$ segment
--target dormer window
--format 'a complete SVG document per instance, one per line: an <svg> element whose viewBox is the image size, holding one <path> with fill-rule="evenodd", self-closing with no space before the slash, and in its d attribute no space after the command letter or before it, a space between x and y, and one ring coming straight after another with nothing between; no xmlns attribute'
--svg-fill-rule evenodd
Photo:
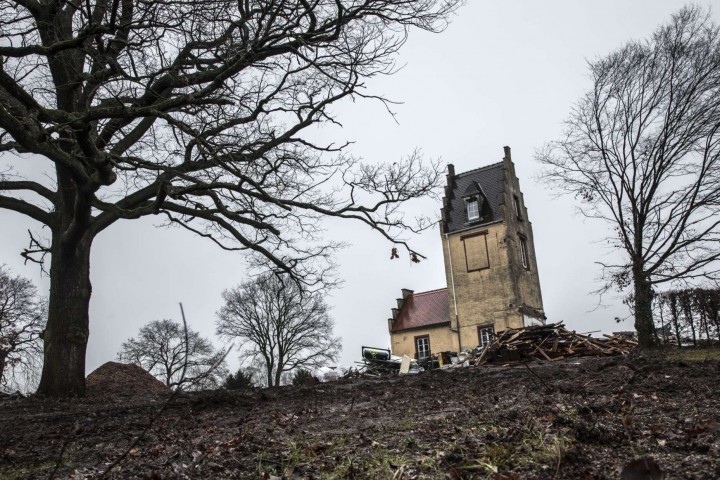
<svg viewBox="0 0 720 480"><path fill-rule="evenodd" d="M479 209L477 197L473 199L466 200L466 204L467 218L468 221L474 221L479 219Z"/></svg>

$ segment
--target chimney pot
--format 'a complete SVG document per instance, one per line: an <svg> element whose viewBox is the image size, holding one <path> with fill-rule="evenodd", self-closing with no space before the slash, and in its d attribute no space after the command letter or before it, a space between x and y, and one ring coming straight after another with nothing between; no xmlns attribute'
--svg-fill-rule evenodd
<svg viewBox="0 0 720 480"><path fill-rule="evenodd" d="M510 160L512 160L511 155L511 148L508 146L504 146L504 151L505 159Z"/></svg>

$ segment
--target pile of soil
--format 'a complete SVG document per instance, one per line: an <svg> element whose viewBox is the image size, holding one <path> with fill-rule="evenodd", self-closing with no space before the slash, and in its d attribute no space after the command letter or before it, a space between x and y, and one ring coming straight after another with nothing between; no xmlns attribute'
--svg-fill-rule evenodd
<svg viewBox="0 0 720 480"><path fill-rule="evenodd" d="M466 479L518 480L523 479L612 480L699 479L720 479L720 361L689 361L631 356L627 357L585 357L544 363L532 362L431 371L421 375L347 379L311 386L283 387L254 391L194 392L154 396L60 400L28 398L0 402L0 478L49 479L242 479Z"/></svg>
<svg viewBox="0 0 720 480"><path fill-rule="evenodd" d="M158 380L145 370L137 365L114 362L107 362L88 375L86 381L87 395L91 397L125 395L159 395L169 393L170 388Z"/></svg>

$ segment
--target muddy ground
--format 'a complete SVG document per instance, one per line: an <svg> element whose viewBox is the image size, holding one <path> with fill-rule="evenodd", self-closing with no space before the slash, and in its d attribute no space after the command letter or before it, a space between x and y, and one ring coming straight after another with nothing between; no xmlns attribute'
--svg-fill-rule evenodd
<svg viewBox="0 0 720 480"><path fill-rule="evenodd" d="M0 478L145 478L149 479L278 478L411 478L578 479L620 479L622 469L636 459L650 458L657 462L656 476L624 474L627 479L665 478L700 479L720 478L720 361L688 361L654 357L572 358L561 362L486 366L426 373L418 376L349 379L328 384L238 392L209 392L177 395L168 403L168 395L58 401L29 398L0 400ZM127 456L109 471L107 469L126 452Z"/></svg>

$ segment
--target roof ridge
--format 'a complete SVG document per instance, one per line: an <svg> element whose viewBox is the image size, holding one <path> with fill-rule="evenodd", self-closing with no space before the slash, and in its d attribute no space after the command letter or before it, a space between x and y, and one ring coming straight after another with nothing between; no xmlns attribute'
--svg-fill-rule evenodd
<svg viewBox="0 0 720 480"><path fill-rule="evenodd" d="M413 293L413 296L421 295L438 292L443 290L447 290L447 287L441 287L443 288L439 288L432 290L421 292Z"/></svg>
<svg viewBox="0 0 720 480"><path fill-rule="evenodd" d="M491 164L476 168L476 169L471 170L459 173L455 175L456 177L461 176L472 173L475 173L482 170L492 168L490 167L495 167L503 164L503 163L502 159L501 161Z"/></svg>

